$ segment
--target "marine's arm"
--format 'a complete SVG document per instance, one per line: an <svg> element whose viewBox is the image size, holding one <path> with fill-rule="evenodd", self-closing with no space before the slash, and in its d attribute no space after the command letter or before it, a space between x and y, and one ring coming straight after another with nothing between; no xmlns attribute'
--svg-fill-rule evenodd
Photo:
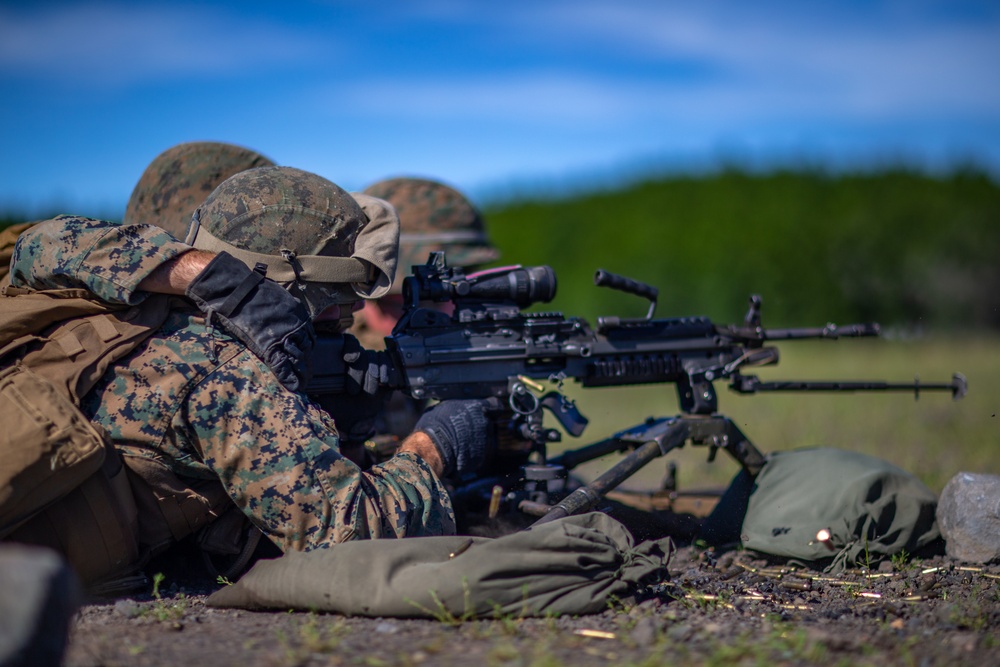
<svg viewBox="0 0 1000 667"><path fill-rule="evenodd" d="M82 217L64 215L35 225L20 235L11 264L11 282L14 286L38 289L63 288L83 288L112 303L135 304L141 302L155 286L163 287L166 293L183 294L182 281L196 266L197 255L182 261L193 249L157 227L143 224L125 225ZM172 271L179 263L183 270L173 277Z"/></svg>
<svg viewBox="0 0 1000 667"><path fill-rule="evenodd" d="M411 453L416 455L424 460L439 478L443 473L444 467L444 463L440 453L428 435L422 431L418 431L413 433L404 440L397 451L397 453Z"/></svg>
<svg viewBox="0 0 1000 667"><path fill-rule="evenodd" d="M198 385L186 403L183 425L178 423L204 461L221 479L233 501L287 551L317 548L351 539L450 534L456 529L449 496L435 473L443 465L431 440L422 434L408 440L405 449L391 459L364 472L340 453L338 438L330 418L301 395L283 389L252 354L243 353L227 363Z"/></svg>
<svg viewBox="0 0 1000 667"><path fill-rule="evenodd" d="M177 295L184 295L191 284L208 265L215 256L214 252L192 249L168 260L158 266L139 282L138 289L147 292Z"/></svg>

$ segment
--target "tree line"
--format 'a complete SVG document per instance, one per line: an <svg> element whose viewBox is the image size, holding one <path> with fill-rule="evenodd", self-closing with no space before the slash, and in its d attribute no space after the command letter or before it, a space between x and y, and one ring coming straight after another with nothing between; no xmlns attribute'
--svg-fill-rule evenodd
<svg viewBox="0 0 1000 667"><path fill-rule="evenodd" d="M754 173L734 169L703 176L675 176L646 181L616 190L553 199L533 198L491 206L486 212L490 232L507 263L550 264L560 280L556 300L549 307L575 314L637 316L644 315L649 305L640 298L593 286L593 272L600 267L659 287L658 316L708 315L720 323L741 320L750 294L762 295L764 326L786 326L872 320L906 330L1000 329L1000 185L984 171L967 167L939 177L901 167L877 172L832 174L816 171L781 171Z"/></svg>
<svg viewBox="0 0 1000 667"><path fill-rule="evenodd" d="M641 316L649 309L644 299L593 286L593 273L600 267L659 287L658 316L706 315L721 323L741 320L750 294L762 295L765 326L788 326L869 320L906 330L1000 329L1000 184L983 169L959 168L946 175L931 175L904 167L878 171L834 174L816 170L757 172L729 169L706 175L665 176L609 190L557 197L523 197L489 205L484 212L491 237L502 253L502 263L550 264L558 273L558 293L554 302L537 308L594 318L600 315ZM22 220L0 213L0 227Z"/></svg>

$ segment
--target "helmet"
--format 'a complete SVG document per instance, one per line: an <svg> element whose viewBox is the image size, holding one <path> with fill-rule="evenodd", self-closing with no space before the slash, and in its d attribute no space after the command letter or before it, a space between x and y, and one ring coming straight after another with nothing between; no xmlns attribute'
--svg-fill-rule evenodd
<svg viewBox="0 0 1000 667"><path fill-rule="evenodd" d="M352 303L361 298L378 298L389 291L395 273L399 226L394 210L385 202L361 195L356 199L335 184L317 175L293 168L274 166L247 170L230 177L214 190L196 211L186 241L196 248L217 252L225 251L283 285L304 302L313 318L330 305Z"/></svg>
<svg viewBox="0 0 1000 667"><path fill-rule="evenodd" d="M125 224L148 223L163 228L178 239L185 238L193 212L217 186L230 176L250 168L275 165L271 160L251 150L230 144L215 142L192 142L180 144L164 151L151 162L138 181L128 202L123 220Z"/></svg>
<svg viewBox="0 0 1000 667"><path fill-rule="evenodd" d="M398 265L401 269L390 293L401 293L402 281L408 274L412 265L425 263L431 251L445 250L448 264L452 266L470 267L496 260L500 254L491 244L487 236L484 222L479 212L467 198L454 189L439 182L418 178L392 178L370 185L363 193L387 200L396 210L400 220L401 233Z"/></svg>

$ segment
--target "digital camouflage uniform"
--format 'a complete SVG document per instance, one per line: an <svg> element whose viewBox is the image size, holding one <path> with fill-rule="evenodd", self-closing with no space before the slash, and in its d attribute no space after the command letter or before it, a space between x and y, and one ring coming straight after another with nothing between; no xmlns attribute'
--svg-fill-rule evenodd
<svg viewBox="0 0 1000 667"><path fill-rule="evenodd" d="M454 532L454 517L446 491L424 461L414 454L400 454L364 473L343 456L334 422L305 396L283 388L269 368L236 339L208 323L189 302L178 298L169 318L158 333L114 366L82 401L82 408L95 424L105 429L130 468L146 472L159 468L176 474L190 489L177 492L205 495L206 522L219 511L205 486L220 481L228 498L283 550L306 550L349 539L448 534ZM146 224L121 225L79 217L62 216L35 226L21 237L12 262L12 283L37 289L82 287L111 302L135 304L146 298L136 287L157 266L191 248Z"/></svg>
<svg viewBox="0 0 1000 667"><path fill-rule="evenodd" d="M426 263L430 252L444 250L449 266L470 268L496 260L500 254L490 243L481 214L469 200L455 189L436 181L419 178L391 178L369 185L363 192L393 204L400 219L400 245L396 275L390 294L402 295L402 282L411 272L411 266ZM409 433L426 406L426 402L413 399L399 391L390 397L386 408L380 414L376 424L377 435L369 440L368 446L376 451L376 459L392 452L399 441ZM363 311L355 314L355 324L350 330L366 349L385 349L384 338L365 323Z"/></svg>
<svg viewBox="0 0 1000 667"><path fill-rule="evenodd" d="M0 228L0 289L9 284L9 267L15 242L20 233L31 227L35 223L29 222L15 224Z"/></svg>

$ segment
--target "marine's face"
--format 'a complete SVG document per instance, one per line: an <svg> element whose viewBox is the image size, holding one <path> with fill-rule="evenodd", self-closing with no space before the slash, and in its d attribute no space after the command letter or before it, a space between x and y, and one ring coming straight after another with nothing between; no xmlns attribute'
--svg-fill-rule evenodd
<svg viewBox="0 0 1000 667"><path fill-rule="evenodd" d="M350 304L334 304L329 306L312 319L315 324L323 324L325 329L329 330L335 328L340 331L346 331L351 325L353 321L353 313L363 308L366 302L360 299ZM339 328L334 326L335 322L340 322Z"/></svg>
<svg viewBox="0 0 1000 667"><path fill-rule="evenodd" d="M376 300L369 300L364 302L365 324L380 336L387 336L391 334L397 322L402 316L404 309L403 298L401 294L390 294Z"/></svg>
<svg viewBox="0 0 1000 667"><path fill-rule="evenodd" d="M391 335L397 322L402 318L405 310L405 303L402 294L390 294L375 300L365 300L364 305L364 320L367 326L375 332L383 337ZM439 311L450 316L454 313L454 304L449 301L440 303L428 302L421 302L420 307Z"/></svg>

